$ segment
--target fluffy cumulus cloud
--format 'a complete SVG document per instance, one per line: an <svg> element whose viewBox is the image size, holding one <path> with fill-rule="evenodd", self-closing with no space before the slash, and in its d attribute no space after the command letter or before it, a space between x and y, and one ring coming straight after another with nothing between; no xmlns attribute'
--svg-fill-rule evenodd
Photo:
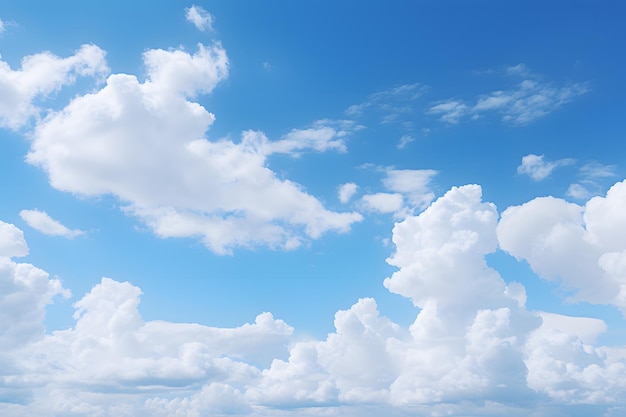
<svg viewBox="0 0 626 417"><path fill-rule="evenodd" d="M21 375L24 370L16 364L23 350L43 339L45 334L45 328L43 322L46 312L46 305L50 304L55 296L69 296L69 292L61 286L61 282L57 279L50 279L46 272L28 263L19 263L10 258L25 256L28 252L28 247L24 239L22 231L13 225L0 221L0 380L0 401L20 402L26 400L30 394L23 384L15 382Z"/></svg>
<svg viewBox="0 0 626 417"><path fill-rule="evenodd" d="M20 70L14 70L5 62L0 59L0 127L7 127L13 129L17 129L23 126L33 117L38 117L41 110L35 103L46 98L66 85L72 84L77 76L104 77L109 71L105 58L105 51L94 45L83 45L75 54L67 58L61 58L49 52L45 52L23 57Z"/></svg>
<svg viewBox="0 0 626 417"><path fill-rule="evenodd" d="M488 114L495 113L501 115L503 122L519 125L523 125L545 116L579 96L589 92L589 87L584 83L573 83L563 86L557 86L551 83L540 81L537 76L531 73L525 65L521 64L507 69L506 74L523 79L513 87L507 90L498 90L480 95L472 101L466 101L455 98L440 101L432 104L428 110L429 114L439 116L441 121L451 124L455 124L464 119L469 118L476 119Z"/></svg>
<svg viewBox="0 0 626 417"><path fill-rule="evenodd" d="M25 256L30 252L24 238L23 232L18 228L12 224L0 221L0 257L10 258L15 257L21 257Z"/></svg>
<svg viewBox="0 0 626 417"><path fill-rule="evenodd" d="M540 181L548 177L557 168L574 164L575 160L569 158L557 160L558 161L548 162L544 161L544 155L528 154L522 158L521 164L517 169L518 174L524 174L536 181Z"/></svg>
<svg viewBox="0 0 626 417"><path fill-rule="evenodd" d="M141 290L129 283L105 278L75 304L74 324L70 328L44 334L45 307L57 295L68 295L59 282L32 265L16 263L9 257L26 255L27 249L21 231L12 225L0 222L0 266L2 342L0 346L0 413L10 416L199 416L204 415L291 416L335 415L354 416L397 415L527 415L550 416L579 404L588 404L598 415L622 407L626 389L626 348L596 346L597 336L607 328L601 320L527 311L525 287L513 281L507 283L484 259L500 245L520 257L527 253L560 256L545 242L562 238L576 248L576 225L567 225L583 218L589 234L583 240L604 249L597 260L599 270L606 272L605 282L624 278L624 252L622 206L626 185L619 182L602 198L591 199L584 208L555 200L537 200L505 211L499 224L497 207L482 200L480 186L454 187L417 216L409 216L393 228L394 253L387 261L398 270L383 282L390 291L410 299L420 312L409 327L398 325L380 313L374 299L364 298L335 314L335 329L323 340L294 338L292 327L268 313L260 313L252 323L232 328L143 320L139 311ZM532 265L545 258L528 258ZM579 252L566 259L578 259Z"/></svg>
<svg viewBox="0 0 626 417"><path fill-rule="evenodd" d="M617 183L603 196L594 197L583 206L552 197L537 198L520 206L511 207L504 211L498 230L498 235L501 247L517 258L527 261L534 271L543 278L562 282L566 289L573 291L572 299L596 303L613 304L626 313L626 231L626 214L623 209L626 199L626 181Z"/></svg>
<svg viewBox="0 0 626 417"><path fill-rule="evenodd" d="M54 236L61 236L69 239L79 236L84 235L84 231L77 229L70 229L68 228L58 221L50 217L46 212L34 209L36 210L22 210L20 213L20 217L31 227L47 235Z"/></svg>
<svg viewBox="0 0 626 417"><path fill-rule="evenodd" d="M316 238L329 230L346 231L353 222L361 220L359 213L339 213L326 210L318 200L304 191L301 186L288 180L280 180L267 166L267 156L276 153L298 154L306 150L344 150L344 137L355 127L346 122L320 121L308 129L292 131L277 141L269 141L262 132L245 131L238 143L226 139L211 141L203 136L216 117L192 99L198 94L210 93L228 74L228 57L220 44L200 45L194 54L181 50L147 50L143 56L148 78L142 83L134 75L116 74L109 76L104 87L96 92L76 97L62 110L50 113L34 130L32 146L27 160L47 171L52 187L84 196L112 194L124 202L126 212L139 218L161 237L198 237L215 253L226 253L238 246L266 245L277 248L294 248L307 238Z"/></svg>

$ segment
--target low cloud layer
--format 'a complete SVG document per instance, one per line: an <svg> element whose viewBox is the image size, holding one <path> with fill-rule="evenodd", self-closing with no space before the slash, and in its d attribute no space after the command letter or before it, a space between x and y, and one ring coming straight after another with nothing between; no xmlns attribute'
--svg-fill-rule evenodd
<svg viewBox="0 0 626 417"><path fill-rule="evenodd" d="M557 404L561 409L585 403L596 410L621 409L626 390L626 348L595 345L598 336L608 328L602 320L527 310L524 285L504 279L484 259L500 246L520 259L526 259L542 277L560 277L565 287L578 289L577 298L623 307L622 290L625 215L622 210L626 182L616 183L605 197L593 198L584 207L553 198L542 198L505 210L500 221L495 205L482 201L480 186L454 187L419 215L408 217L393 228L394 253L387 261L398 270L383 283L391 291L409 299L420 309L411 326L402 327L380 313L375 299L364 298L335 315L335 330L323 340L297 340L291 327L268 312L259 314L253 322L233 329L143 320L139 310L141 290L129 283L105 278L75 304L74 325L66 330L44 334L45 305L69 294L59 281L33 266L10 259L28 253L21 230L10 224L2 223L0 283L4 289L1 314L10 325L3 331L0 359L11 366L2 367L0 390L5 402L0 404L3 415L116 416L232 415L265 416L314 415L314 407L324 406L330 415L376 415L412 411L413 415L432 415L443 410L456 416L463 410L470 415L526 415L531 410L546 417ZM593 290L583 275L596 277ZM550 241L565 249L557 252Z"/></svg>

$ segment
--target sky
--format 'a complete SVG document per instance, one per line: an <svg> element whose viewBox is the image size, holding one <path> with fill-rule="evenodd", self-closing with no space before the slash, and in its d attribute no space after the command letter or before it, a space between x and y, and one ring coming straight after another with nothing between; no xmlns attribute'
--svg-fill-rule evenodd
<svg viewBox="0 0 626 417"><path fill-rule="evenodd" d="M0 5L0 413L4 416L194 417L235 415L256 417L325 416L622 416L626 411L626 82L623 78L626 6L618 1L458 0L330 1L326 0L132 1L24 0Z"/></svg>

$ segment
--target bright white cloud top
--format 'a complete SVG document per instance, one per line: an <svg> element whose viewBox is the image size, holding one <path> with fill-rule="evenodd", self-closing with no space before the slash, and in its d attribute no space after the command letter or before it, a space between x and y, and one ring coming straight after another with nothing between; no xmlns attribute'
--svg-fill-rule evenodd
<svg viewBox="0 0 626 417"><path fill-rule="evenodd" d="M286 4L228 2L190 5L117 2L51 10L26 4L8 5L0 22L0 336L0 415L9 417L346 416L622 416L626 411L626 191L621 83L624 57L606 52L620 43L623 25L612 3L604 10L581 3L568 9L531 0L526 13L509 4L387 3L333 3L333 14L313 0ZM57 29L81 21L71 35Z"/></svg>

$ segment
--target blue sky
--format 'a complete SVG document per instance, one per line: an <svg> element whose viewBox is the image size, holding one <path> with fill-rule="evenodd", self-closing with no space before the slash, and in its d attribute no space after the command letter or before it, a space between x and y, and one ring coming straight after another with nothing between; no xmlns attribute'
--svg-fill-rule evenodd
<svg viewBox="0 0 626 417"><path fill-rule="evenodd" d="M220 415L275 416L367 416L622 415L626 406L626 235L625 106L623 5L616 1L428 1L358 2L354 1L96 2L28 0L0 6L0 411L6 416L189 416Z"/></svg>

